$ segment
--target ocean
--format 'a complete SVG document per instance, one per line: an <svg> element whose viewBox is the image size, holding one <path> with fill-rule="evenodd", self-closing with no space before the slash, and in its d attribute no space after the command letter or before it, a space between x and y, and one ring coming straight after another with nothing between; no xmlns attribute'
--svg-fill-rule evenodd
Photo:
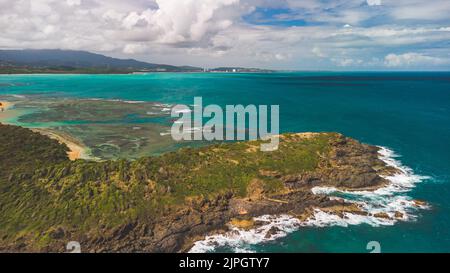
<svg viewBox="0 0 450 273"><path fill-rule="evenodd" d="M271 221L284 228L281 235L274 240L267 241L257 235L257 231L243 232L236 238L213 238L217 246L208 250L224 252L241 251L266 252L369 252L366 245L374 240L380 244L381 252L450 252L450 73L446 72L301 72L262 74L206 73L183 74L179 73L169 73L136 75L0 75L0 95L39 95L53 97L116 99L131 101L147 101L171 104L192 104L195 96L202 96L204 104L227 105L231 104L280 105L280 132L318 132L329 131L338 132L366 143L385 147L384 157L405 169L405 177L398 178L403 185L401 190L385 195L383 200L372 199L372 205L390 200L388 205L409 209L403 204L411 199L425 200L431 207L421 210L414 210L407 220L394 223L379 223L365 219L350 219L346 221L335 219L325 219L321 222L299 227L293 224L291 220L281 217ZM390 202L399 197L400 203ZM372 197L354 197L359 200Z"/></svg>

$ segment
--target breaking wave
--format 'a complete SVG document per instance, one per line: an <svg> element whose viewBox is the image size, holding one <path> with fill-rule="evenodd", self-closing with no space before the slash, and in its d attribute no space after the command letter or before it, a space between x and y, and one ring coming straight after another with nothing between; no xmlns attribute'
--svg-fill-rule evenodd
<svg viewBox="0 0 450 273"><path fill-rule="evenodd" d="M287 215L272 216L268 215L254 218L255 222L261 222L255 229L245 230L232 226L226 233L208 236L203 240L196 242L190 252L197 253L212 252L221 247L230 248L236 252L252 252L251 246L278 239L303 227L316 227L339 226L345 227L353 225L367 224L374 227L394 225L397 221L413 221L418 217L414 214L419 209L429 209L427 204L415 201L405 194L416 186L414 185L430 177L415 174L409 167L403 166L401 162L397 160L399 156L389 149L384 147L379 147L379 158L389 166L397 168L400 172L390 176L382 176L391 183L374 191L345 191L330 187L316 187L311 190L315 194L326 194L332 198L356 204L362 209L365 215L346 212L339 215L316 209L308 219L301 221L297 218Z"/></svg>

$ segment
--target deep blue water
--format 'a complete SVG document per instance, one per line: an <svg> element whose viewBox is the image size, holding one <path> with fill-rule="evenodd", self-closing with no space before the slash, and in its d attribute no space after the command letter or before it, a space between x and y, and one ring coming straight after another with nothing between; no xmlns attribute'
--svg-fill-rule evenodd
<svg viewBox="0 0 450 273"><path fill-rule="evenodd" d="M280 105L280 128L282 132L321 131L336 131L370 144L386 146L402 156L400 160L403 164L412 168L415 173L432 177L419 184L409 195L415 198L428 201L433 209L419 211L417 221L403 222L387 227L374 227L363 225L344 227L304 228L276 241L256 246L256 251L311 252L367 252L366 245L368 241L380 241L383 252L450 252L450 73L418 72L373 73L341 72L304 73L240 74L160 74L138 75L30 75L0 76L0 94L45 94L53 96L137 100L192 104L194 96L202 96L205 104L249 104Z"/></svg>

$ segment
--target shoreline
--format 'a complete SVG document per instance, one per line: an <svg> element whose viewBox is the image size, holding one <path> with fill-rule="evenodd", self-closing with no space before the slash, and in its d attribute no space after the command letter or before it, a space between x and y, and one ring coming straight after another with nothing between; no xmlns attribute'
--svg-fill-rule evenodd
<svg viewBox="0 0 450 273"><path fill-rule="evenodd" d="M17 125L14 121L23 114L23 110L20 110L15 107L16 103L17 102L13 102L4 100L0 100L0 102L2 105L0 108L0 123L11 125ZM1 108L3 108L3 111L1 111Z"/></svg>
<svg viewBox="0 0 450 273"><path fill-rule="evenodd" d="M69 149L68 153L67 153L70 160L73 161L80 159L90 159L90 156L88 154L88 148L80 141L69 135L61 132L56 131L52 129L45 128L31 128L32 131L48 137L52 139L56 140L62 144L65 144Z"/></svg>
<svg viewBox="0 0 450 273"><path fill-rule="evenodd" d="M0 101L1 104L2 102L2 108L6 109L5 110L5 111L12 107L14 104L8 101Z"/></svg>
<svg viewBox="0 0 450 273"><path fill-rule="evenodd" d="M90 159L90 156L88 154L88 148L83 143L72 136L49 128L29 128L34 132L39 133L52 139L54 139L61 143L66 145L69 149L68 154L69 160L74 161L78 159ZM17 112L10 109L14 107L15 103L9 102L2 99L0 108L0 123L12 125L16 125L7 121L17 116ZM1 111L2 107L4 111Z"/></svg>
<svg viewBox="0 0 450 273"><path fill-rule="evenodd" d="M407 196L396 196L391 193L407 192L413 184L421 180L395 160L395 154L389 150L365 144L337 133L304 134L282 134L282 155L289 154L280 161L285 165L255 169L248 163L251 159L260 160L263 164L268 157L246 150L255 143L247 143L246 147L226 143L221 154L212 147L198 148L197 152L182 150L175 152L180 156L194 158L196 165L205 170L212 164L243 157L248 159L240 162L241 166L255 177L238 187L231 188L226 183L221 187L207 189L211 197L205 197L197 192L183 193L180 205L176 202L161 212L159 206L151 207L159 212L150 211L153 218L139 217L132 221L126 220L109 228L92 227L86 231L100 231L102 235L93 234L89 237L82 237L85 231L73 226L64 225L66 218L57 219L50 228L39 230L54 238L42 249L32 237L23 237L4 245L0 239L0 251L59 251L62 241L77 239L90 252L122 251L127 252L211 252L217 247L230 247L240 252L249 251L246 246L272 241L285 236L303 226L321 227L334 225L343 226L362 224L377 226L393 225L398 221L407 221L415 218L414 210L428 207L427 203L411 199ZM93 186L112 187L119 193L137 202L143 198L149 202L162 197L172 197L172 189L163 183L170 179L191 188L197 184L196 180L190 180L192 173L185 174L186 169L179 167L170 169L175 174L168 174L166 165L169 158L154 157L151 165L114 163L105 169L105 165L82 162L80 168L61 168L48 173L44 172L33 178L46 184L32 184L50 189L56 194L29 206L36 206L43 202L52 205L55 212L66 211L67 207L59 207L55 199L76 202L87 192L94 196L90 199L100 198L101 193L95 193ZM292 156L304 153L306 143L312 149L311 153L326 152L323 156L318 155L315 167L311 170L307 165L294 162L296 168L281 172L282 166L290 166ZM31 129L36 134L40 134L80 148L83 144L67 135L50 129ZM349 188L360 191L368 186L378 187L374 192L355 192L343 198L330 192L314 192L318 188ZM147 186L143 195L136 196L128 189L130 184ZM73 183L73 190L55 189L53 185ZM117 208L114 215L134 212L128 208ZM232 174L233 166L225 163L222 167ZM110 214L104 214L100 220L108 223ZM403 175L407 180L384 177ZM277 184L267 184L267 179L277 179ZM391 180L395 187L385 187L385 182ZM20 141L23 130L12 139ZM80 173L83 168L88 166L89 171ZM238 193L241 188L245 188L245 193ZM231 178L240 178L240 172ZM13 133L14 127L6 127ZM21 164L28 164L20 158ZM17 176L17 182L23 181ZM98 177L110 177L105 180ZM143 247L142 240L147 241ZM194 167L192 172L199 171Z"/></svg>
<svg viewBox="0 0 450 273"><path fill-rule="evenodd" d="M414 199L406 194L419 183L429 177L417 175L413 171L394 158L399 157L391 150L382 146L375 146L379 148L378 158L388 166L396 169L389 175L377 174L385 179L388 183L366 188L362 187L355 189L338 187L314 187L310 189L314 195L334 198L342 203L336 206L324 207L312 207L306 210L300 215L290 212L279 214L265 214L252 217L245 221L252 223L243 226L242 221L231 221L227 223L227 229L219 229L189 241L183 248L184 252L193 253L202 253L215 252L216 248L221 247L230 248L234 253L245 252L253 252L251 246L268 243L286 237L304 227L314 227L318 228L338 226L345 227L364 224L374 227L385 226L392 226L399 222L411 222L417 218L417 211L431 208L428 203L420 200ZM350 196L345 197L333 195L337 193L345 193ZM350 197L360 197L363 199L355 199Z"/></svg>
<svg viewBox="0 0 450 273"><path fill-rule="evenodd" d="M8 115L10 107L11 109L14 105L14 103L8 101L0 100L0 105L1 103L0 110L0 120L9 118ZM3 111L1 110L2 108L3 110Z"/></svg>

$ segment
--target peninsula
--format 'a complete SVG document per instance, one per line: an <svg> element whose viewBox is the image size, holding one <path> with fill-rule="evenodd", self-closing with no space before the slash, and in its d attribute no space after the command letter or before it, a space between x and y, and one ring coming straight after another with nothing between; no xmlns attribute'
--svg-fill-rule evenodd
<svg viewBox="0 0 450 273"><path fill-rule="evenodd" d="M96 162L84 160L70 161L67 155L68 147L53 139L25 128L9 125L0 125L0 224L0 252L64 252L68 241L79 241L84 252L182 252L190 250L195 242L210 234L224 232L232 226L242 228L251 228L259 224L253 217L286 214L304 221L312 217L317 209L332 214L343 216L347 213L366 215L371 214L358 204L323 194L314 193L313 189L319 187L332 187L344 190L373 190L386 186L389 182L383 176L395 174L400 171L379 159L378 147L363 144L337 133L302 133L281 135L279 150L272 152L259 152L260 141L225 143L196 148L185 148L158 156L141 158L133 161L121 160ZM402 217L401 213L394 215L373 215L381 218Z"/></svg>

